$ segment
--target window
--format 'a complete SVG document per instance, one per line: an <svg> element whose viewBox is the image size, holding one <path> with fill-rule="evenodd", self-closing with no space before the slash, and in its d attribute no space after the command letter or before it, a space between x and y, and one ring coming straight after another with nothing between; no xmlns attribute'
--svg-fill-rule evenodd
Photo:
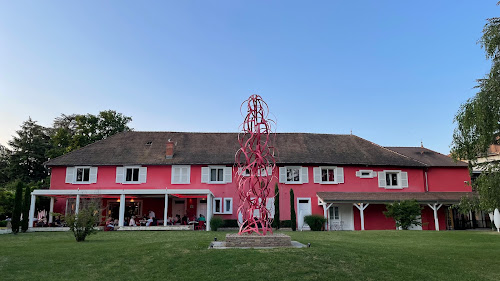
<svg viewBox="0 0 500 281"><path fill-rule="evenodd" d="M224 180L224 169L222 168L210 168L210 181L213 182L223 182Z"/></svg>
<svg viewBox="0 0 500 281"><path fill-rule="evenodd" d="M360 171L356 171L356 176L360 178L373 178L377 175L376 174L373 170L358 170Z"/></svg>
<svg viewBox="0 0 500 281"><path fill-rule="evenodd" d="M76 168L76 177L75 182L83 183L84 182L89 182L90 180L90 168Z"/></svg>
<svg viewBox="0 0 500 281"><path fill-rule="evenodd" d="M221 213L222 199L220 198L215 198L214 201L214 213Z"/></svg>
<svg viewBox="0 0 500 281"><path fill-rule="evenodd" d="M139 168L128 168L127 167L126 172L125 182L138 182L139 180Z"/></svg>
<svg viewBox="0 0 500 281"><path fill-rule="evenodd" d="M220 184L231 183L232 181L232 167L220 166L210 166L206 167L202 167L201 172L201 183Z"/></svg>
<svg viewBox="0 0 500 281"><path fill-rule="evenodd" d="M326 184L335 184L344 183L344 174L343 169L342 167L330 166L324 166L320 167L315 167L313 168L314 180L315 183Z"/></svg>
<svg viewBox="0 0 500 281"><path fill-rule="evenodd" d="M331 220L340 220L340 218L339 207L337 206L332 206L329 210L329 215Z"/></svg>
<svg viewBox="0 0 500 281"><path fill-rule="evenodd" d="M232 198L224 198L224 213L227 214L232 214Z"/></svg>
<svg viewBox="0 0 500 281"><path fill-rule="evenodd" d="M289 184L297 184L308 183L308 167L294 166L289 166L287 167L280 167L279 170L279 182Z"/></svg>
<svg viewBox="0 0 500 281"><path fill-rule="evenodd" d="M387 171L378 172L378 177L379 187L385 188L388 189L397 189L408 188L408 176L407 172L403 172L399 170L385 170Z"/></svg>
<svg viewBox="0 0 500 281"><path fill-rule="evenodd" d="M233 198L214 198L213 202L213 206L214 210L213 211L214 214L232 214L233 204Z"/></svg>
<svg viewBox="0 0 500 281"><path fill-rule="evenodd" d="M147 167L135 166L129 166L127 167L116 167L116 183L127 184L135 184L146 183L147 175Z"/></svg>
<svg viewBox="0 0 500 281"><path fill-rule="evenodd" d="M172 176L171 183L174 184L189 184L190 182L190 166L188 165L173 165L172 168Z"/></svg>

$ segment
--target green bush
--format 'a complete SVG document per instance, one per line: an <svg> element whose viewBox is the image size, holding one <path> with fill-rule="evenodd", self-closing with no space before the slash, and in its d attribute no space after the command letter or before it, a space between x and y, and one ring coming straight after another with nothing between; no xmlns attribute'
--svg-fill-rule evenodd
<svg viewBox="0 0 500 281"><path fill-rule="evenodd" d="M12 226L12 232L16 235L19 231L20 226L21 222L20 220L22 209L22 203L23 197L22 199L24 184L20 181L19 180L16 184L16 189L14 205L12 221L11 220Z"/></svg>
<svg viewBox="0 0 500 281"><path fill-rule="evenodd" d="M216 231L224 224L224 220L223 222L222 218L214 216L215 217L212 217L210 221L210 225L211 231Z"/></svg>
<svg viewBox="0 0 500 281"><path fill-rule="evenodd" d="M304 217L304 222L308 224L310 227L312 231L321 231L326 221L326 218L320 215L309 215Z"/></svg>
<svg viewBox="0 0 500 281"><path fill-rule="evenodd" d="M279 197L280 197L278 184L276 182L275 187L275 192L274 209L275 211L273 223L273 227L277 228L278 230L280 227L280 221L279 202Z"/></svg>
<svg viewBox="0 0 500 281"><path fill-rule="evenodd" d="M294 193L293 189L290 189L290 194L291 218L291 225L292 231L296 231L296 226L297 228L296 221L296 217L295 204L295 200Z"/></svg>
<svg viewBox="0 0 500 281"><path fill-rule="evenodd" d="M0 227L6 227L7 225L7 221L5 220L1 221L0 222Z"/></svg>
<svg viewBox="0 0 500 281"><path fill-rule="evenodd" d="M223 220L223 225L221 226L227 228L234 227L239 227L238 222L237 220L231 219L226 219L228 220Z"/></svg>
<svg viewBox="0 0 500 281"><path fill-rule="evenodd" d="M291 220L280 220L280 228L291 228Z"/></svg>
<svg viewBox="0 0 500 281"><path fill-rule="evenodd" d="M26 185L24 195L24 197L22 209L22 214L23 218L21 222L21 229L23 233L27 231L30 226L29 225L29 219L30 221L29 214L31 202L31 190L30 186Z"/></svg>
<svg viewBox="0 0 500 281"><path fill-rule="evenodd" d="M88 235L93 234L97 232L96 226L98 226L101 220L101 214L102 210L100 208L101 203L100 199L93 199L88 201L82 200L80 206L84 206L79 209L78 214L68 214L63 217L70 229L74 234L75 238L77 242L83 242Z"/></svg>
<svg viewBox="0 0 500 281"><path fill-rule="evenodd" d="M401 227L404 230L408 230L411 225L423 225L418 219L419 216L421 216L421 212L422 208L421 208L419 203L415 200L404 200L399 202L395 202L391 204L386 204L387 211L384 212L384 215L394 219L397 227Z"/></svg>

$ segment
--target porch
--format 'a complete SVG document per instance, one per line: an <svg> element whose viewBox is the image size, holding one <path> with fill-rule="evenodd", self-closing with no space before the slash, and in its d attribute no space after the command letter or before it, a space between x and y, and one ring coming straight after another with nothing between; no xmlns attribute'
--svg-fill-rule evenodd
<svg viewBox="0 0 500 281"><path fill-rule="evenodd" d="M84 199L100 198L103 217L117 219L117 229L126 231L147 230L186 230L195 229L194 220L199 214L204 215L206 221L205 226L206 231L210 231L210 221L212 217L212 211L213 193L207 189L133 189L111 190L55 190L35 190L31 193L30 220L30 231L37 231L42 228L33 226L35 220L36 200L37 196L45 196L50 197L50 206L48 214L48 224L52 225L55 219L53 215L57 197L66 206L57 206L59 210L65 210L61 213L73 212L77 214ZM192 221L190 225L172 225L170 219L174 218L177 214L179 218L186 216ZM132 217L137 217L139 226L127 226ZM154 217L154 223L148 222L148 226L145 226L145 222L150 216ZM50 229L54 227L43 227L43 229Z"/></svg>

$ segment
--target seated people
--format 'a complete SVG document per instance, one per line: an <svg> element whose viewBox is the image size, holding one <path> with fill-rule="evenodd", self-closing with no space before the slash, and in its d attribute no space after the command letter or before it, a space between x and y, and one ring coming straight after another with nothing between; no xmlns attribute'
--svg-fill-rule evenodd
<svg viewBox="0 0 500 281"><path fill-rule="evenodd" d="M57 227L61 227L62 225L60 218L60 216L56 216L54 222L54 226Z"/></svg>
<svg viewBox="0 0 500 281"><path fill-rule="evenodd" d="M186 213L182 218L182 225L187 225L189 221Z"/></svg>
<svg viewBox="0 0 500 281"><path fill-rule="evenodd" d="M129 226L136 226L135 217L136 216L132 216L129 222Z"/></svg>
<svg viewBox="0 0 500 281"><path fill-rule="evenodd" d="M149 218L146 223L146 226L151 226L153 223L153 217L149 217Z"/></svg>
<svg viewBox="0 0 500 281"><path fill-rule="evenodd" d="M105 225L106 223L105 229L103 230L108 231L110 231L114 230L114 226L115 227L113 223L114 222L112 218L110 218L106 221Z"/></svg>
<svg viewBox="0 0 500 281"><path fill-rule="evenodd" d="M196 220L199 221L206 221L205 217L201 214L200 213L200 217Z"/></svg>
<svg viewBox="0 0 500 281"><path fill-rule="evenodd" d="M181 220L180 215L176 214L176 216L174 220L175 224L180 224L181 222Z"/></svg>

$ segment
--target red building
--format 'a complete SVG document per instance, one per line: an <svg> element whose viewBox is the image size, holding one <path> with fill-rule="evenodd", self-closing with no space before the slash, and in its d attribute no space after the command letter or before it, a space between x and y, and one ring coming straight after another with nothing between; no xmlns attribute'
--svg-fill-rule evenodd
<svg viewBox="0 0 500 281"><path fill-rule="evenodd" d="M152 210L161 225L167 226L165 218L177 215L192 217L202 214L206 216L208 226L213 215L227 219L238 220L236 211L238 204L236 181L238 171L233 167L235 154L239 147L236 133L139 132L124 132L46 162L51 171L51 186L49 190L35 190L32 194L31 218L35 217L35 196L51 196L51 206L54 212L76 211L84 198L97 197L101 198L106 215L118 219L121 227L133 216L147 216ZM280 220L290 220L290 189L294 189L295 197L294 201L299 229L308 229L307 225L303 223L303 216L310 214L324 214L328 219L328 230L395 229L395 222L383 215L386 203L407 199L415 199L422 204L422 229L448 229L453 227L453 215L448 206L458 202L463 195L471 192L471 188L466 183L470 180L467 164L454 161L446 156L422 147L383 147L353 135L312 134L306 133L281 133L276 135L277 168L268 172L280 189ZM268 200L268 208L274 209L274 197Z"/></svg>

